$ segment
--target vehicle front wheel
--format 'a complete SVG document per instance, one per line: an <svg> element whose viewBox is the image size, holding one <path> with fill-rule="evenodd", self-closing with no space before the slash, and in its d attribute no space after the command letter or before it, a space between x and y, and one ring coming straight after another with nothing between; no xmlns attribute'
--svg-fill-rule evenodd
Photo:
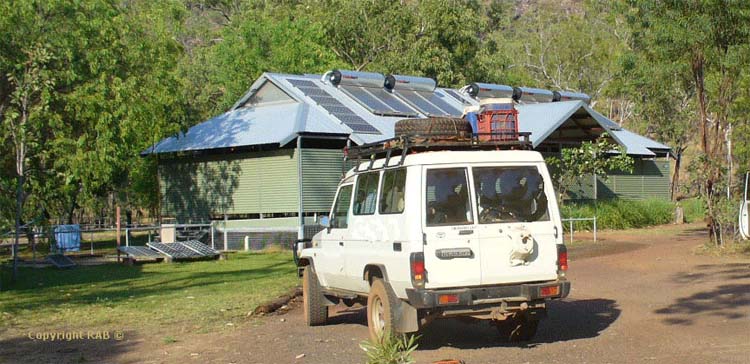
<svg viewBox="0 0 750 364"><path fill-rule="evenodd" d="M496 326L501 336L512 342L520 342L532 340L536 334L539 324L539 320L527 316L523 314L516 314L503 321L497 322Z"/></svg>
<svg viewBox="0 0 750 364"><path fill-rule="evenodd" d="M304 319L308 326L315 326L324 324L328 317L328 309L317 278L312 266L308 265L303 269L303 295Z"/></svg>
<svg viewBox="0 0 750 364"><path fill-rule="evenodd" d="M379 278L375 278L372 283L368 297L367 306L367 311L368 327L371 340L375 341L379 341L385 333L394 333L393 330L396 325L396 318L394 312L398 304L398 299L388 283Z"/></svg>

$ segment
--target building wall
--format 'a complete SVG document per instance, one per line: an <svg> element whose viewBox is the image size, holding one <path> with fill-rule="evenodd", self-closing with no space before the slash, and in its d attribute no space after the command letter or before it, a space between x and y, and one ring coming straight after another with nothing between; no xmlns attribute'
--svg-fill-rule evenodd
<svg viewBox="0 0 750 364"><path fill-rule="evenodd" d="M599 179L597 188L599 199L614 198L616 197L626 199L646 199L651 198L670 199L670 163L668 159L664 158L660 159L635 159L633 174L615 173L610 173L607 181L603 181Z"/></svg>
<svg viewBox="0 0 750 364"><path fill-rule="evenodd" d="M338 184L341 179L343 172L342 168L343 158L343 154L341 150L337 149L302 149L302 168L304 201L303 206L305 212L326 212L330 210Z"/></svg>
<svg viewBox="0 0 750 364"><path fill-rule="evenodd" d="M161 207L162 215L176 217L178 222L199 221L208 221L210 215L297 212L298 205L297 153L295 149L279 149L279 150L180 158L159 161L159 176L162 202Z"/></svg>

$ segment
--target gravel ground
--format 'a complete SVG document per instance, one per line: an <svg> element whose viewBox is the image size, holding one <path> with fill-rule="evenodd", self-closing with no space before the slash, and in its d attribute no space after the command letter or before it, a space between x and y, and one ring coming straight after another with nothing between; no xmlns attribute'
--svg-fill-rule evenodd
<svg viewBox="0 0 750 364"><path fill-rule="evenodd" d="M460 359L468 363L707 363L750 363L750 260L746 257L714 257L693 255L692 250L706 240L706 233L697 225L688 225L665 233L662 227L637 232L604 232L600 243L577 246L572 249L569 275L573 288L569 298L549 304L549 318L542 322L536 339L521 345L502 341L494 329L485 323L456 320L438 320L423 331L415 358L418 363L430 363L442 359ZM0 361L17 362L207 363L363 363L364 355L358 344L367 337L366 316L362 308L335 307L329 325L311 328L303 325L300 304L293 301L287 313L250 319L218 333L203 334L184 329L184 334L174 338L144 336L135 331L126 332L123 341L82 341L43 343L19 336L0 340Z"/></svg>

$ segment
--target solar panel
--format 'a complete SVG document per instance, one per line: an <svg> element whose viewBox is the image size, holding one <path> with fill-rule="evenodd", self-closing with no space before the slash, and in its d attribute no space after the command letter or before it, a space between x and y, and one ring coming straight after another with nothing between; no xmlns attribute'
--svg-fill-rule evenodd
<svg viewBox="0 0 750 364"><path fill-rule="evenodd" d="M416 116L418 115L413 109L389 92L381 88L370 88L346 86L347 87L341 87L356 100L367 107L371 109L372 112L381 114L382 115L405 116ZM374 109L363 100L359 100L356 95L362 94L363 92L370 95L378 101L380 105L384 105L388 108L384 112Z"/></svg>
<svg viewBox="0 0 750 364"><path fill-rule="evenodd" d="M75 262L74 262L68 257L64 255L60 254L52 254L54 255L49 255L46 259L56 267L59 268L68 268L76 266Z"/></svg>
<svg viewBox="0 0 750 364"><path fill-rule="evenodd" d="M444 91L452 97L466 105L471 105L472 103L458 92L454 90L450 89L443 89L443 91Z"/></svg>
<svg viewBox="0 0 750 364"><path fill-rule="evenodd" d="M144 258L142 257L151 258L163 258L163 255L153 250L146 247L140 246L124 246L117 249L129 256L136 258Z"/></svg>
<svg viewBox="0 0 750 364"><path fill-rule="evenodd" d="M287 79L288 82L300 90L308 97L317 103L332 115L339 119L343 124L350 128L353 132L365 134L381 134L380 131L356 114L348 107L339 101L329 93L310 80Z"/></svg>
<svg viewBox="0 0 750 364"><path fill-rule="evenodd" d="M453 116L461 116L463 113L463 111L455 107L447 102L442 95L435 92L430 93L424 92L420 92L420 95L427 98L428 101L442 110Z"/></svg>
<svg viewBox="0 0 750 364"><path fill-rule="evenodd" d="M151 243L147 243L148 246L153 249L172 258L193 258L200 257L203 256L184 246L177 244L172 243L170 244L157 243L153 242Z"/></svg>
<svg viewBox="0 0 750 364"><path fill-rule="evenodd" d="M370 93L362 87L347 87L343 89L349 94L349 95L360 103L372 112L378 114L387 114L393 110L383 102L382 102L376 98Z"/></svg>
<svg viewBox="0 0 750 364"><path fill-rule="evenodd" d="M199 241L195 240L191 240L187 241L177 243L181 244L190 249L195 251L200 254L206 256L215 256L219 255L219 252L204 244Z"/></svg>
<svg viewBox="0 0 750 364"><path fill-rule="evenodd" d="M395 92L411 105L418 109L423 113L429 116L459 116L463 113L458 109L452 106L443 100L441 96L433 92L418 91L410 90L399 90Z"/></svg>

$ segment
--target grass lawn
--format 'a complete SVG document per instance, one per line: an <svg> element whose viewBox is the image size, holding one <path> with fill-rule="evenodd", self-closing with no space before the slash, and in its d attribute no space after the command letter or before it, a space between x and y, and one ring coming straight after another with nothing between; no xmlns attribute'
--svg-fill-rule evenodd
<svg viewBox="0 0 750 364"><path fill-rule="evenodd" d="M24 330L33 328L81 330L97 329L162 331L170 325L189 327L191 331L208 332L245 318L258 304L282 294L299 283L290 252L274 253L232 253L227 260L184 263L161 263L130 266L111 264L96 266L81 266L68 270L24 268L20 270L20 279L14 284L10 285L7 264L2 276L4 280L0 294L0 332L8 330Z"/></svg>

